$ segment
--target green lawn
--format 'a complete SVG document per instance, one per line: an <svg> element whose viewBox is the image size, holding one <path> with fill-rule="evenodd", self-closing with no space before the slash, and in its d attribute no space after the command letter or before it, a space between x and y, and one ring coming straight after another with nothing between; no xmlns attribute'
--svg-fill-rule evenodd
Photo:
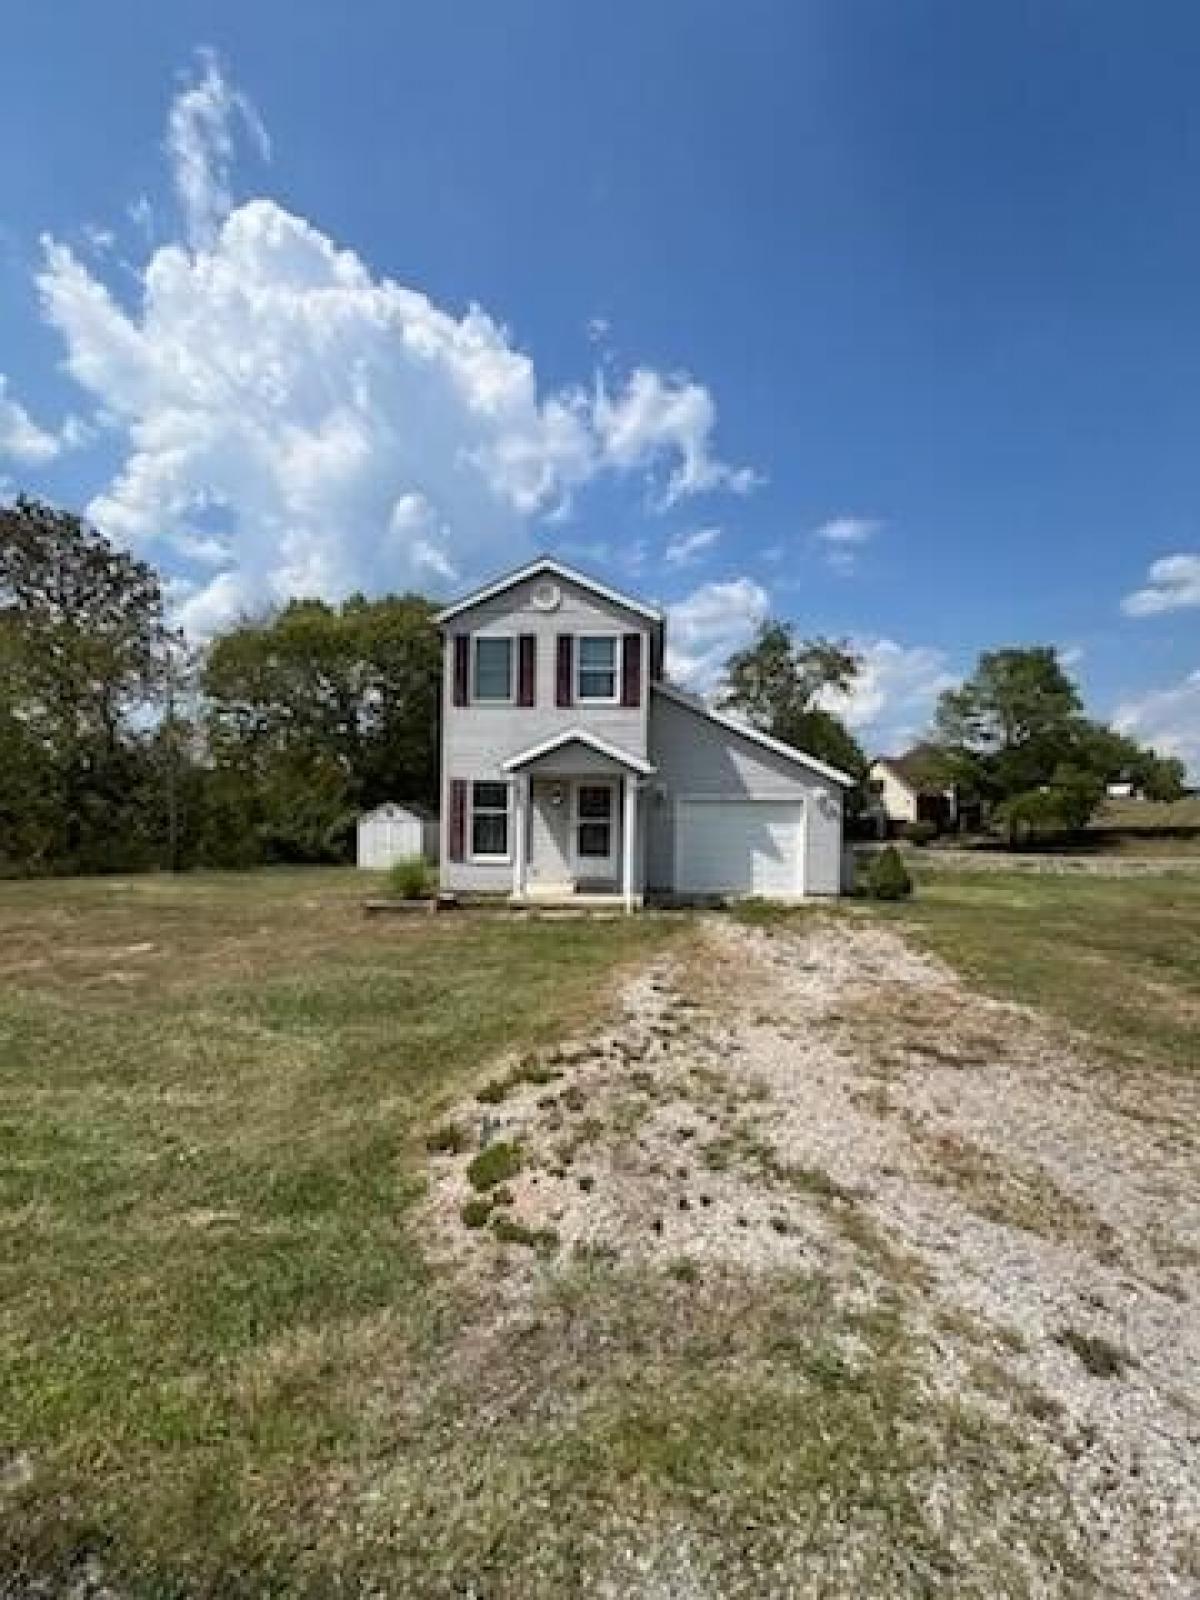
<svg viewBox="0 0 1200 1600"><path fill-rule="evenodd" d="M1195 1072L1200 1055L1200 878L1182 875L1117 878L989 872L954 874L938 869L922 876L918 859L916 897L898 907L871 906L871 914L899 917L982 990L1040 1007L1092 1036L1113 1061L1132 1066Z"/></svg>
<svg viewBox="0 0 1200 1600"><path fill-rule="evenodd" d="M338 871L0 885L0 1482L0 1571L59 1578L88 1551L155 1594L185 1582L229 1594L240 1571L248 1592L303 1563L305 1501L379 1438L371 1388L422 1361L453 1308L431 1290L431 1270L410 1217L423 1185L423 1130L496 1051L556 1038L601 1006L620 966L671 939L679 926L648 918L598 923L517 923L494 917L363 919L363 879Z"/></svg>
<svg viewBox="0 0 1200 1600"><path fill-rule="evenodd" d="M823 1560L849 1529L876 1593L989 1597L1029 1593L993 1495L1037 1495L1020 1544L1054 1566L1059 1511L1024 1443L961 1402L931 1401L928 1351L913 1337L897 1297L849 1309L819 1270L759 1281L721 1272L665 1276L633 1261L547 1258L529 1286L511 1252L496 1251L493 1277L465 1276L441 1259L422 1207L427 1137L502 1049L554 1041L605 1010L622 969L693 935L688 917L536 923L484 915L364 919L362 877L332 870L0 885L0 1578L64 1591L89 1561L125 1597L353 1594L563 1596L653 1535L676 1580L691 1541L721 1595L772 1594L772 1563L806 1545ZM1097 1028L1121 1055L1181 1070L1195 1035L1200 883L939 877L908 906L852 913L900 917L981 983ZM965 1564L926 1509L948 1458L972 1473L974 1557ZM677 1592L641 1570L611 1592Z"/></svg>

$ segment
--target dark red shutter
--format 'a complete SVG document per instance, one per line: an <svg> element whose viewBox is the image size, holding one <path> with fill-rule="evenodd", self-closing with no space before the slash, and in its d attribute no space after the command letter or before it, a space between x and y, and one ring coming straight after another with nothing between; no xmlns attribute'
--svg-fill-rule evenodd
<svg viewBox="0 0 1200 1600"><path fill-rule="evenodd" d="M457 706L467 706L469 698L469 674L470 636L465 634L458 634L454 636L453 685L453 703Z"/></svg>
<svg viewBox="0 0 1200 1600"><path fill-rule="evenodd" d="M662 653L663 635L662 629L659 627L652 630L650 637L650 682L655 683L661 681L663 669Z"/></svg>
<svg viewBox="0 0 1200 1600"><path fill-rule="evenodd" d="M536 646L536 635L524 634L519 637L518 684L518 705L524 708L535 706Z"/></svg>
<svg viewBox="0 0 1200 1600"><path fill-rule="evenodd" d="M448 839L448 847L449 859L453 862L463 862L465 853L466 802L466 781L461 779L452 779L450 785L450 809Z"/></svg>
<svg viewBox="0 0 1200 1600"><path fill-rule="evenodd" d="M560 707L570 707L573 703L573 639L571 635L558 635L557 640L556 679L556 704Z"/></svg>
<svg viewBox="0 0 1200 1600"><path fill-rule="evenodd" d="M621 703L625 707L637 707L641 705L642 693L642 636L638 633L628 633L623 636L622 645L622 680Z"/></svg>

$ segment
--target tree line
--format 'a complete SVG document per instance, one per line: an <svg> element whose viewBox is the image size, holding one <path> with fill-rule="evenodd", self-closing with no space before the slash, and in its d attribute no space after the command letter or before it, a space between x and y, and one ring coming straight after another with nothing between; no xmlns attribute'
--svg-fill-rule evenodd
<svg viewBox="0 0 1200 1600"><path fill-rule="evenodd" d="M241 619L198 651L170 626L160 575L72 514L22 496L0 510L0 872L29 874L231 867L344 860L351 855L357 814L388 798L436 805L441 651L431 601L415 594L343 601L295 600L266 616ZM1052 648L986 652L968 682L942 696L926 752L933 773L979 799L1009 834L1083 826L1103 796L1105 780L1121 773L1166 799L1183 786L1183 764L1157 755L1084 715L1081 698ZM797 639L789 625L773 621L727 663L721 699L764 730L862 778L867 757L831 706L852 689L863 663L845 641Z"/></svg>

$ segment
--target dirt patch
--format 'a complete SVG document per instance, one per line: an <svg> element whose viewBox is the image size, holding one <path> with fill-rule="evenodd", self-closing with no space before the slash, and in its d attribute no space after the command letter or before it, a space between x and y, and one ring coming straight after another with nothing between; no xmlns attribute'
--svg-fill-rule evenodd
<svg viewBox="0 0 1200 1600"><path fill-rule="evenodd" d="M684 960L660 960L630 984L612 1030L538 1058L531 1082L514 1062L491 1064L481 1083L505 1081L503 1096L454 1109L470 1148L435 1157L429 1207L436 1238L461 1267L502 1276L507 1306L518 1306L553 1263L589 1259L660 1268L683 1285L714 1269L734 1281L819 1272L849 1314L896 1306L929 1358L930 1393L948 1407L966 1398L1037 1444L1067 1502L1095 1572L1093 1592L1129 1595L1195 1593L1200 1519L1200 1186L1192 1131L1200 1126L1200 1104L1192 1087L1103 1089L1080 1041L1071 1042L1032 1011L979 997L894 931L844 918L807 919L794 930L760 932L714 917ZM504 1225L463 1226L470 1158L497 1140L519 1146L523 1159L495 1208ZM1047 1577L1043 1593L1065 1592Z"/></svg>

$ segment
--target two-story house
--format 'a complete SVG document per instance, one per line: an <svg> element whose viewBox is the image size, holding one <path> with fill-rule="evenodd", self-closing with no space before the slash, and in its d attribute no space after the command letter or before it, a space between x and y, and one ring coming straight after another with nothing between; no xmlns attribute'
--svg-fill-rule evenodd
<svg viewBox="0 0 1200 1600"><path fill-rule="evenodd" d="M647 893L695 897L749 895L789 898L840 893L843 793L854 781L844 773L714 711L664 681L665 619L661 610L544 557L494 581L444 609L436 619L445 635L442 735L441 878L445 891L505 893L518 902L597 896L638 907Z"/></svg>

